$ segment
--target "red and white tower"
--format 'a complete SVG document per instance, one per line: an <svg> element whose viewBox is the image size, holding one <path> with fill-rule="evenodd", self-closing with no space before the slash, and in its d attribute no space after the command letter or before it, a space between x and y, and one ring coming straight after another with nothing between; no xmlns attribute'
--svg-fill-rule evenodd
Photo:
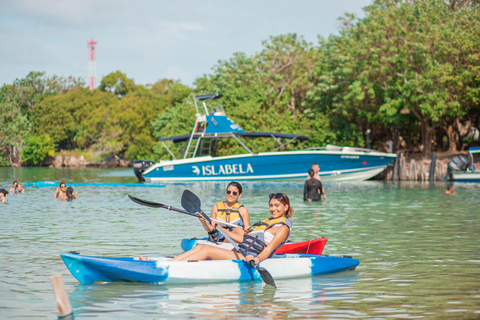
<svg viewBox="0 0 480 320"><path fill-rule="evenodd" d="M97 41L92 38L88 41L87 40L87 45L89 48L89 82L90 90L94 90L95 88L95 76L96 72L95 63L95 54L94 52Z"/></svg>

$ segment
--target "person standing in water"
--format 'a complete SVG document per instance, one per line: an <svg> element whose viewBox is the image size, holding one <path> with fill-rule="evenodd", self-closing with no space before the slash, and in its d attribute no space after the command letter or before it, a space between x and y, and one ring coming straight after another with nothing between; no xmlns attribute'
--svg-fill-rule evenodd
<svg viewBox="0 0 480 320"><path fill-rule="evenodd" d="M453 184L449 184L447 187L447 191L446 189L445 194L454 194L455 192L455 188Z"/></svg>
<svg viewBox="0 0 480 320"><path fill-rule="evenodd" d="M66 186L65 182L61 181L59 186L56 190L54 196L54 198L59 198L61 199L66 198Z"/></svg>
<svg viewBox="0 0 480 320"><path fill-rule="evenodd" d="M313 178L317 179L321 184L322 182L321 178L319 174L320 168L318 164L317 163L313 163L311 166L311 169L314 170L314 174ZM321 194L325 195L324 196L324 200L326 200L325 190L322 184L322 187ZM307 181L311 179L312 177L309 175L308 174L306 179Z"/></svg>
<svg viewBox="0 0 480 320"><path fill-rule="evenodd" d="M324 193L325 191L323 186L321 182L315 178L314 179L315 173L313 169L309 169L308 173L310 178L310 179L305 181L304 188L304 201L310 202L315 201L320 201L322 197L322 193L325 201L326 201L326 196Z"/></svg>
<svg viewBox="0 0 480 320"><path fill-rule="evenodd" d="M78 193L76 190L74 193L74 189L72 187L68 187L66 190L66 196L65 200L74 200L78 199Z"/></svg>

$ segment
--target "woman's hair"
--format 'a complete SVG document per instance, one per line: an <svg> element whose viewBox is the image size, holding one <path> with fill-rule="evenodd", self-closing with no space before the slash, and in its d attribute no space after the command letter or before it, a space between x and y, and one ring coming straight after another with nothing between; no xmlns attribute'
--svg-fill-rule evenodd
<svg viewBox="0 0 480 320"><path fill-rule="evenodd" d="M68 199L74 199L73 190L73 188L72 187L68 187L66 190L66 195Z"/></svg>
<svg viewBox="0 0 480 320"><path fill-rule="evenodd" d="M288 205L288 209L286 212L286 217L289 218L293 215L294 211L290 204L290 200L289 200L288 196L283 193L273 193L269 195L269 205L272 198L274 198L284 205Z"/></svg>
<svg viewBox="0 0 480 320"><path fill-rule="evenodd" d="M229 183L226 189L228 189L228 187L232 186L236 187L239 191L239 194L242 194L242 185L240 183L233 181Z"/></svg>
<svg viewBox="0 0 480 320"><path fill-rule="evenodd" d="M17 184L18 186L18 182L17 181L13 181L13 185L15 188Z"/></svg>
<svg viewBox="0 0 480 320"><path fill-rule="evenodd" d="M311 177L312 187L316 186L315 185L315 181L314 177L315 173L313 169L309 169L308 172L309 176Z"/></svg>

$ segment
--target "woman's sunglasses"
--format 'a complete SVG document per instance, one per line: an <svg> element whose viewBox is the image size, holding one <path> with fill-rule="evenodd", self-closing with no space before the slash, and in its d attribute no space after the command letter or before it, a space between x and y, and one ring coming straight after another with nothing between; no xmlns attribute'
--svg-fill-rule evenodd
<svg viewBox="0 0 480 320"><path fill-rule="evenodd" d="M283 198L283 194L281 193L272 193L269 195L269 199L275 198L276 199L281 199Z"/></svg>
<svg viewBox="0 0 480 320"><path fill-rule="evenodd" d="M233 196L237 196L238 194L238 192L234 191L227 190L226 193L228 195L233 194Z"/></svg>

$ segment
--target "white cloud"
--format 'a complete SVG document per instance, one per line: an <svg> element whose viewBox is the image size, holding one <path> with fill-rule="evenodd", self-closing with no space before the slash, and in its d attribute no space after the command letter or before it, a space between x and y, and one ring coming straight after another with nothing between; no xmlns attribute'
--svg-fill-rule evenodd
<svg viewBox="0 0 480 320"><path fill-rule="evenodd" d="M270 36L294 32L315 43L319 33L325 36L337 31L336 19L346 11L361 13L360 7L368 5L372 0L339 0L335 1L319 0L275 0L231 2L212 0L186 0L178 1L154 0L30 0L0 1L0 83L11 83L14 79L25 76L24 69L29 68L65 76L88 77L88 51L86 42L92 35L97 41L97 78L117 70L124 72L138 83L154 82L162 77L180 78L184 84L191 84L195 78L209 72L218 60L227 60L236 52L241 51L249 55L262 50L261 42Z"/></svg>

